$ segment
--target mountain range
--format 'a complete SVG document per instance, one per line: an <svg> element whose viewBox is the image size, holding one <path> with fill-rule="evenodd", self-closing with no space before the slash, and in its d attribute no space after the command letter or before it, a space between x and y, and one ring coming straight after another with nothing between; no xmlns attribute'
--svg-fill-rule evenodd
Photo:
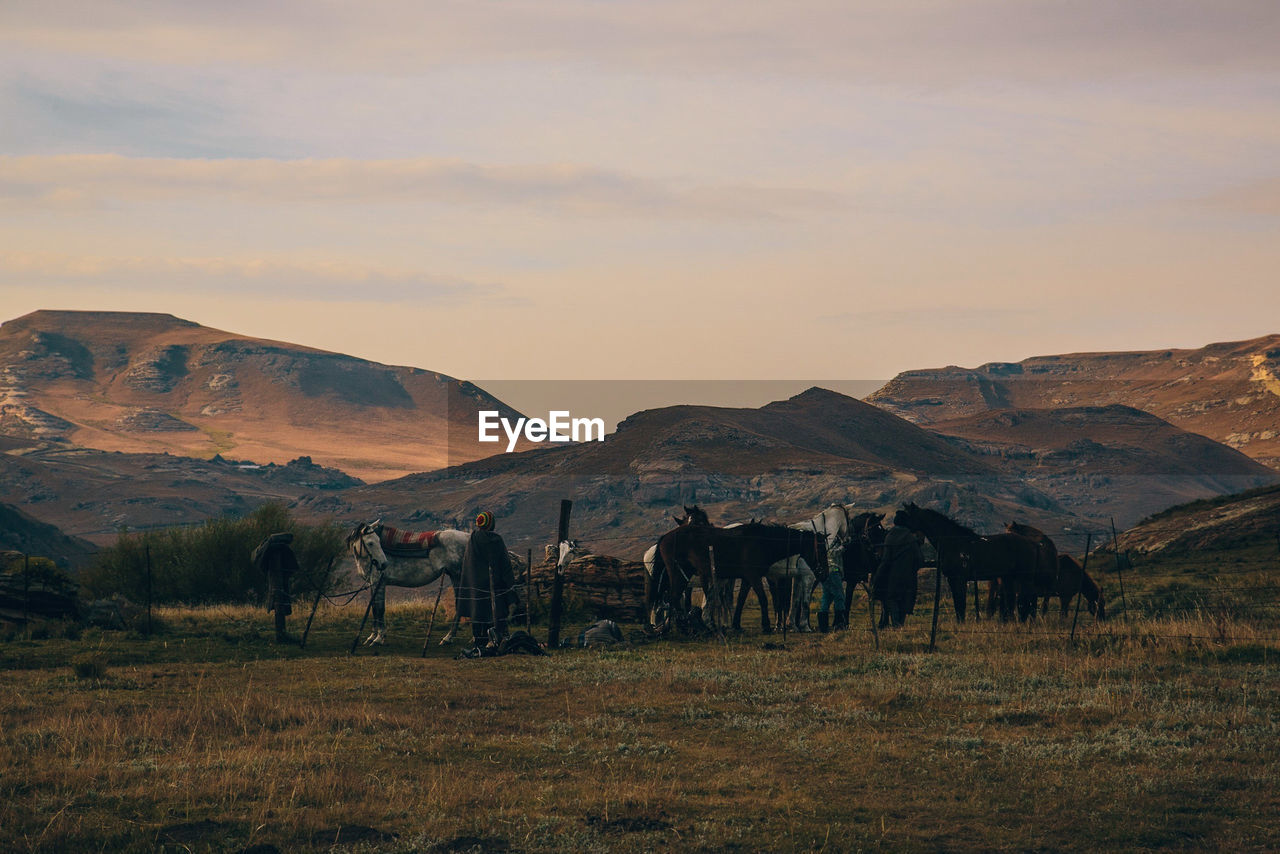
<svg viewBox="0 0 1280 854"><path fill-rule="evenodd" d="M1035 357L1012 363L991 363L974 368L949 367L904 372L868 397L869 401L918 424L932 425L995 410L1024 408L1048 409L1119 404L1149 412L1176 426L1230 446L1274 468L1280 468L1280 334L1245 341L1213 344L1197 349L1073 354Z"/></svg>
<svg viewBox="0 0 1280 854"><path fill-rule="evenodd" d="M631 555L668 527L682 504L700 503L720 522L752 518L802 519L834 501L885 511L908 499L928 504L983 531L1015 518L1064 536L1137 520L1172 504L1273 483L1278 473L1242 450L1269 461L1270 433L1278 424L1272 350L1280 337L1160 354L1090 354L1079 357L1042 357L1013 365L907 372L864 402L820 387L758 408L670 406L634 413L601 443L533 447L508 455L474 442L477 411L483 407L516 414L483 389L430 371L386 366L343 355L212 330L166 315L95 312L37 312L0 325L0 499L74 534L106 543L120 527L152 527L247 511L266 500L284 501L303 519L351 521L380 517L393 524L422 529L465 524L482 508L495 512L513 547L551 542L560 498L575 500L573 531L600 552ZM1244 420L1220 439L1187 430L1187 422L1228 430L1233 412ZM1138 364L1145 364L1149 380L1136 382ZM1218 365L1213 384L1202 379L1211 365ZM1122 388L1141 393L1120 401Z"/></svg>
<svg viewBox="0 0 1280 854"><path fill-rule="evenodd" d="M475 442L477 410L490 409L514 417L515 411L472 384L419 368L388 366L332 352L222 332L165 314L110 312L38 311L0 325L0 434L11 438L121 452L173 454L208 459L218 454L263 463L283 463L303 455L362 479L385 479L485 456L493 451Z"/></svg>

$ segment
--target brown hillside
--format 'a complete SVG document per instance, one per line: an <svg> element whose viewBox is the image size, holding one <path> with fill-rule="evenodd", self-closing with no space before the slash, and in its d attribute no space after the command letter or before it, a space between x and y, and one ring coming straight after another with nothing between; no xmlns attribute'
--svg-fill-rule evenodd
<svg viewBox="0 0 1280 854"><path fill-rule="evenodd" d="M488 455L493 448L475 445L476 410L486 408L513 411L471 384L417 368L394 367L307 347L235 335L162 314L107 312L39 311L0 325L0 435L30 443L54 441L103 450L142 453L166 452L207 459L220 453L261 463L283 463L303 455L369 480L385 479Z"/></svg>
<svg viewBox="0 0 1280 854"><path fill-rule="evenodd" d="M1072 407L1061 409L1001 409L934 424L931 428L960 441L971 450L986 456L1006 473L1055 498L1074 513L1108 523L1113 516L1125 523L1173 505L1225 493L1232 493L1276 481L1277 472L1231 448L1200 435L1187 432L1151 414L1127 406L1113 405L1100 407Z"/></svg>
<svg viewBox="0 0 1280 854"><path fill-rule="evenodd" d="M79 568L85 565L96 551L96 547L86 540L68 535L57 527L39 520L11 504L0 503L0 551L11 550L34 556L50 558L60 565Z"/></svg>
<svg viewBox="0 0 1280 854"><path fill-rule="evenodd" d="M1147 411L1181 428L1215 439L1273 467L1280 467L1280 334L1247 341L1215 344L1194 350L1075 354L1036 357L1015 363L992 363L973 369L954 367L903 372L867 399L918 424L934 424L992 410L1015 408L1040 409L1120 404Z"/></svg>
<svg viewBox="0 0 1280 854"><path fill-rule="evenodd" d="M1132 550L1140 553L1198 551L1260 545L1269 551L1273 544L1280 550L1280 484L1237 494L1198 501L1170 508L1143 521L1119 536L1120 550Z"/></svg>
<svg viewBox="0 0 1280 854"><path fill-rule="evenodd" d="M138 529L197 523L226 514L241 515L268 501L288 503L306 494L335 492L361 483L336 470L322 467L303 457L285 464L260 466L217 458L202 460L167 454L130 454L84 449L53 448L20 454L0 452L0 502L13 504L68 533L101 545L113 541L121 528Z"/></svg>
<svg viewBox="0 0 1280 854"><path fill-rule="evenodd" d="M887 511L903 500L917 499L990 530L1015 515L1046 525L1066 514L1053 500L1016 479L1002 483L995 468L981 456L854 398L813 388L803 394L756 409L678 406L644 411L628 418L604 442L497 456L449 469L302 500L297 508L302 515L351 519L381 517L395 524L426 528L465 523L483 508L498 514L499 529L514 548L539 548L553 539L560 498L575 500L573 532L599 553L635 558L671 524L668 516L685 503L699 503L719 522L765 517L789 522L809 517L834 501Z"/></svg>

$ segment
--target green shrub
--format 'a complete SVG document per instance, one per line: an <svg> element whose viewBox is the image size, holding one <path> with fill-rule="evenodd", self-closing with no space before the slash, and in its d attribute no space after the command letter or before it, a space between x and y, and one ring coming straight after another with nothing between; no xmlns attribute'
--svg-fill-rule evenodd
<svg viewBox="0 0 1280 854"><path fill-rule="evenodd" d="M102 598L118 592L137 604L148 601L148 583L152 603L186 603L247 602L260 600L268 581L250 560L253 549L271 533L288 531L294 534L292 546L301 568L293 581L294 592L305 592L326 584L345 546L343 530L332 524L309 526L294 522L284 506L270 503L241 518L221 517L193 527L180 527L137 533L121 532L114 544L100 551L93 565L82 574L82 582L93 597Z"/></svg>
<svg viewBox="0 0 1280 854"><path fill-rule="evenodd" d="M72 670L76 677L83 680L101 680L106 678L108 670L106 660L99 655L85 654L76 657L72 662Z"/></svg>

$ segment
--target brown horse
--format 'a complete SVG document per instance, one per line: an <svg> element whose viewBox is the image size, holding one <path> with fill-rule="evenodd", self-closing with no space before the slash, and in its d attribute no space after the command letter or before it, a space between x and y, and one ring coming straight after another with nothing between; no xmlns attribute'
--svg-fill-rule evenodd
<svg viewBox="0 0 1280 854"><path fill-rule="evenodd" d="M1077 594L1084 595L1088 609L1099 621L1106 618L1104 599L1099 585L1075 559L1068 555L1062 553L1058 558L1059 569L1057 594L1060 598L1062 616L1067 616L1069 603Z"/></svg>
<svg viewBox="0 0 1280 854"><path fill-rule="evenodd" d="M646 568L645 591L646 615L652 622L660 622L655 618L661 598L666 605L660 623L667 625L673 602L669 594L668 571L662 561L659 549L659 543L655 543L645 554L643 560ZM683 506L684 516L673 517L678 529L690 525L710 527L709 517L699 506ZM689 610L686 602L684 610Z"/></svg>
<svg viewBox="0 0 1280 854"><path fill-rule="evenodd" d="M1044 600L1042 614L1046 613L1051 595L1063 595L1060 587L1058 551L1053 540L1037 528L1017 522L1011 522L1006 525L1006 532L1025 537L1035 542L1039 551L1037 569L1034 579L1037 598L1043 596Z"/></svg>
<svg viewBox="0 0 1280 854"><path fill-rule="evenodd" d="M693 574L698 573L702 587L708 596L708 609L714 625L722 622L715 581L740 579L754 590L760 602L767 602L763 581L773 563L797 554L816 569L827 570L825 541L812 531L795 530L784 525L768 524L753 521L734 528L723 528L689 525L672 530L659 541L659 554L668 573L670 601L679 601ZM771 624L767 606L761 609L762 631L770 632Z"/></svg>
<svg viewBox="0 0 1280 854"><path fill-rule="evenodd" d="M844 550L845 612L848 613L851 607L854 590L857 585L870 580L878 566L885 538L887 533L882 523L885 514L881 513L862 512L850 518L849 525L850 538Z"/></svg>
<svg viewBox="0 0 1280 854"><path fill-rule="evenodd" d="M1034 542L1019 535L1007 533L984 537L939 512L909 503L903 506L909 528L923 532L938 554L938 571L946 577L952 593L957 620L963 622L966 608L965 586L968 581L1000 581L1000 617L1006 621L1012 618L1015 601L1020 619L1026 620L1034 613L1036 602L1035 579L1040 561L1039 550Z"/></svg>

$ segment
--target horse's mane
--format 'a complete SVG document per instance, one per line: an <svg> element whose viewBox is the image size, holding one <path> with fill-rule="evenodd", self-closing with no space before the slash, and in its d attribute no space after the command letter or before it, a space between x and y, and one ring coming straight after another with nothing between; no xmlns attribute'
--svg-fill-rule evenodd
<svg viewBox="0 0 1280 854"><path fill-rule="evenodd" d="M1037 537L1043 537L1047 539L1047 535L1042 531L1032 526L1014 521L1007 524L1006 528L1009 532L1034 538Z"/></svg>
<svg viewBox="0 0 1280 854"><path fill-rule="evenodd" d="M924 517L928 520L948 528L951 533L947 536L962 537L972 539L980 539L981 535L969 528L939 512L928 508L921 508L917 506L908 511Z"/></svg>

